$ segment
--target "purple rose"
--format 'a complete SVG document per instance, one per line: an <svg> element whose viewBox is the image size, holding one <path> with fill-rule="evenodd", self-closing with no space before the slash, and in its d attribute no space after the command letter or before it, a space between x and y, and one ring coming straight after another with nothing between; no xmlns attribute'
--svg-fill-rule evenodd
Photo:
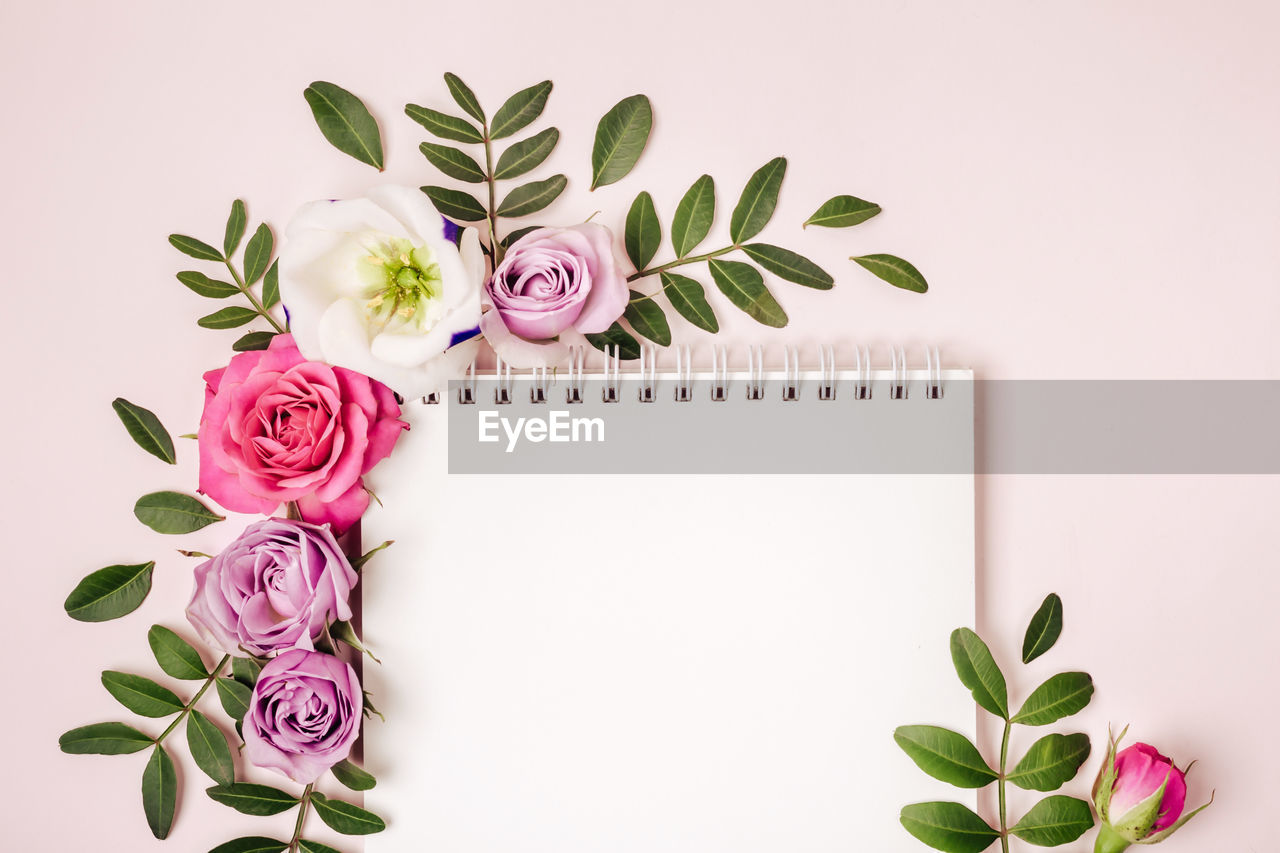
<svg viewBox="0 0 1280 853"><path fill-rule="evenodd" d="M206 640L231 654L266 655L291 648L314 649L313 642L331 621L351 619L349 597L358 577L327 526L285 519L269 519L251 525L217 556L195 568L195 590L186 612L190 622Z"/></svg>
<svg viewBox="0 0 1280 853"><path fill-rule="evenodd" d="M244 753L248 761L259 767L274 769L300 784L314 783L328 768L347 758L359 732L359 722L363 706L363 693L353 668L335 656L319 652L297 649L281 653L260 671L243 724Z"/></svg>
<svg viewBox="0 0 1280 853"><path fill-rule="evenodd" d="M629 301L628 284L613 255L613 234L603 226L588 223L564 228L538 228L513 243L485 286L485 299L489 307L481 319L481 330L495 351L505 360L519 367L559 364L567 355L567 346L556 339L564 332L599 333L606 331L623 313Z"/></svg>

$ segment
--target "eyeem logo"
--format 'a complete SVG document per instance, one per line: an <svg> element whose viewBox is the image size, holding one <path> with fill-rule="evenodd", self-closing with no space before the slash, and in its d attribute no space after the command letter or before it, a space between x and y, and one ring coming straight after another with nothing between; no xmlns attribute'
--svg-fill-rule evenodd
<svg viewBox="0 0 1280 853"><path fill-rule="evenodd" d="M499 415L496 411L486 410L479 413L478 424L478 442L483 443L497 443L505 436L506 444L505 453L512 453L521 439L536 443L545 441L556 442L605 442L605 424L603 418L570 417L570 412L560 410L552 411L549 418L533 417L520 417L513 420Z"/></svg>

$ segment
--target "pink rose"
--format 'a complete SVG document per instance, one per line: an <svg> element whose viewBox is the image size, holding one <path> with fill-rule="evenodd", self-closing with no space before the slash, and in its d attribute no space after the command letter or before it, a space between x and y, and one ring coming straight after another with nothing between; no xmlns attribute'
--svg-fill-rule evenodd
<svg viewBox="0 0 1280 853"><path fill-rule="evenodd" d="M389 388L356 372L304 359L288 334L274 336L268 349L235 355L226 368L208 372L205 405L198 433L200 454L200 491L231 511L270 514L283 502L295 502L303 519L316 523L331 523L339 534L359 519L370 502L361 477L390 453L405 423L399 420L400 410Z"/></svg>
<svg viewBox="0 0 1280 853"><path fill-rule="evenodd" d="M266 664L259 674L243 724L244 753L248 761L259 767L273 769L301 784L313 783L329 768L347 758L359 732L359 723L363 707L363 693L353 668L333 655L308 650L291 650L281 654Z"/></svg>
<svg viewBox="0 0 1280 853"><path fill-rule="evenodd" d="M313 642L331 621L351 619L350 594L359 578L327 527L286 519L269 519L251 525L217 556L195 568L195 590L187 610L188 619L206 640L230 654L264 656L291 648L314 649Z"/></svg>
<svg viewBox="0 0 1280 853"><path fill-rule="evenodd" d="M512 244L486 285L485 296L489 309L482 317L480 329L496 352L505 360L520 367L557 364L567 356L567 346L556 339L564 332L603 333L621 316L630 300L626 279L614 257L612 232L602 226L588 223L564 228L538 228Z"/></svg>
<svg viewBox="0 0 1280 853"><path fill-rule="evenodd" d="M1132 844L1158 843L1181 827L1209 803L1184 815L1187 794L1186 771L1178 769L1173 762L1146 743L1137 743L1116 753L1116 740L1109 743L1108 754L1093 789L1094 804L1100 819L1099 835L1095 845L1095 853L1120 853Z"/></svg>

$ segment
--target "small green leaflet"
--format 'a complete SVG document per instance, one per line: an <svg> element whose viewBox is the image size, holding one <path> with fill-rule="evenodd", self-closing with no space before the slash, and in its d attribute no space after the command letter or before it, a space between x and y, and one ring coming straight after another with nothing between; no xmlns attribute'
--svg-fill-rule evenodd
<svg viewBox="0 0 1280 853"><path fill-rule="evenodd" d="M349 835L367 835L383 831L386 827L385 822L378 815L357 806L341 801L331 799L317 792L312 795L312 805L323 822L335 831Z"/></svg>
<svg viewBox="0 0 1280 853"><path fill-rule="evenodd" d="M712 258L708 263L712 278L717 286L734 305L762 324L777 328L785 327L789 321L786 313L764 284L762 274L749 264Z"/></svg>
<svg viewBox="0 0 1280 853"><path fill-rule="evenodd" d="M159 459L170 464L175 464L176 456L170 435L154 413L123 398L116 398L112 403L112 407L131 437L139 447Z"/></svg>
<svg viewBox="0 0 1280 853"><path fill-rule="evenodd" d="M166 839L171 829L177 805L177 780L175 766L166 751L157 744L144 771L142 779L142 795L145 816L154 836L159 839Z"/></svg>
<svg viewBox="0 0 1280 853"><path fill-rule="evenodd" d="M155 625L148 631L148 642L158 664L165 673L180 680L201 680L206 678L209 674L198 652L188 643L171 630L163 626Z"/></svg>
<svg viewBox="0 0 1280 853"><path fill-rule="evenodd" d="M189 289L201 296L208 298L220 299L235 295L241 292L235 285L219 280L213 279L202 273L195 271L183 271L175 274L179 281Z"/></svg>
<svg viewBox="0 0 1280 853"><path fill-rule="evenodd" d="M558 143L560 134L557 128L551 127L525 140L515 143L505 150L499 158L495 170L494 177L499 180L513 178L526 173L540 165L550 154Z"/></svg>
<svg viewBox="0 0 1280 853"><path fill-rule="evenodd" d="M585 339L595 348L611 356L613 347L617 345L619 358L625 360L631 360L638 359L640 355L640 343L617 322L614 322L606 332L595 334L584 334Z"/></svg>
<svg viewBox="0 0 1280 853"><path fill-rule="evenodd" d="M1091 748L1088 736L1081 733L1067 735L1052 733L1036 741L1007 777L1009 782L1021 788L1046 792L1056 790L1075 776L1079 769L1089 756Z"/></svg>
<svg viewBox="0 0 1280 853"><path fill-rule="evenodd" d="M714 221L716 205L714 181L710 175L705 174L698 178L682 198L677 207L672 221L672 244L678 258L686 257L707 235Z"/></svg>
<svg viewBox="0 0 1280 853"><path fill-rule="evenodd" d="M444 78L451 95L459 106L472 117L481 123L485 122L485 115L473 91L455 74L446 71Z"/></svg>
<svg viewBox="0 0 1280 853"><path fill-rule="evenodd" d="M218 678L215 682L218 697L227 715L237 722L242 721L248 709L251 697L251 689L241 682L232 678Z"/></svg>
<svg viewBox="0 0 1280 853"><path fill-rule="evenodd" d="M821 290L831 289L834 285L834 279L823 269L808 259L787 249L764 243L751 243L743 246L743 251L764 269L785 280L808 287Z"/></svg>
<svg viewBox="0 0 1280 853"><path fill-rule="evenodd" d="M484 138L480 131L464 119L448 115L432 109L411 104L406 106L405 111L409 117L437 137L453 141L468 143L482 143Z"/></svg>
<svg viewBox="0 0 1280 853"><path fill-rule="evenodd" d="M305 839L299 839L299 850L302 853L340 853L336 849L328 846L321 843Z"/></svg>
<svg viewBox="0 0 1280 853"><path fill-rule="evenodd" d="M96 571L82 579L65 600L64 609L71 618L84 622L101 622L118 618L136 610L150 591L155 562L140 564L110 566Z"/></svg>
<svg viewBox="0 0 1280 853"><path fill-rule="evenodd" d="M655 255L662 238L661 224L657 216L651 195L647 192L641 192L634 200L626 219L624 235L624 244L628 256L637 271L643 270Z"/></svg>
<svg viewBox="0 0 1280 853"><path fill-rule="evenodd" d="M217 261L223 261L224 257L213 247L195 238L179 234L171 234L168 239L171 245L186 255L200 260Z"/></svg>
<svg viewBox="0 0 1280 853"><path fill-rule="evenodd" d="M429 197L439 213L449 218L465 222L482 220L486 218L487 214L483 205L472 196L465 192L438 186L424 186L420 189Z"/></svg>
<svg viewBox="0 0 1280 853"><path fill-rule="evenodd" d="M803 227L811 225L833 228L851 227L872 218L881 212L881 206L849 195L841 195L832 198L819 207L817 211L804 222Z"/></svg>
<svg viewBox="0 0 1280 853"><path fill-rule="evenodd" d="M233 351L240 352L264 350L268 348L276 333L263 331L251 332L244 335L232 344Z"/></svg>
<svg viewBox="0 0 1280 853"><path fill-rule="evenodd" d="M485 179L485 173L473 157L457 149L429 142L422 142L419 148L428 161L447 176L469 183L482 183Z"/></svg>
<svg viewBox="0 0 1280 853"><path fill-rule="evenodd" d="M258 281L265 273L269 264L274 245L273 236L268 226L263 222L256 230L247 243L244 255L244 279L247 284L252 284Z"/></svg>
<svg viewBox="0 0 1280 853"><path fill-rule="evenodd" d="M357 791L365 791L374 788L376 784L376 779L366 771L347 760L335 764L331 769L338 781L349 789Z"/></svg>
<svg viewBox="0 0 1280 853"><path fill-rule="evenodd" d="M670 346L672 339L670 327L661 307L656 304L652 298L630 290L630 299L623 316L637 333L661 346Z"/></svg>
<svg viewBox="0 0 1280 853"><path fill-rule="evenodd" d="M540 211L552 203L563 191L567 184L567 178L561 173L545 180L532 182L513 189L495 210L498 216L513 218L524 216Z"/></svg>
<svg viewBox="0 0 1280 853"><path fill-rule="evenodd" d="M288 845L284 842L260 836L238 838L215 847L208 853L282 853Z"/></svg>
<svg viewBox="0 0 1280 853"><path fill-rule="evenodd" d="M154 741L151 737L127 725L116 722L108 722L89 725L68 731L59 738L59 745L62 752L69 754L92 754L111 755L136 753L152 745Z"/></svg>
<svg viewBox="0 0 1280 853"><path fill-rule="evenodd" d="M1066 672L1053 676L1035 689L1011 721L1023 725L1036 726L1047 725L1078 712L1088 705L1094 691L1091 675L1081 672Z"/></svg>
<svg viewBox="0 0 1280 853"><path fill-rule="evenodd" d="M905 806L900 812L900 822L911 835L933 848L951 853L981 853L1000 835L970 809L958 803L942 802L929 802Z"/></svg>
<svg viewBox="0 0 1280 853"><path fill-rule="evenodd" d="M219 330L235 328L247 324L259 316L255 310L239 306L231 306L197 319L197 324L204 328Z"/></svg>
<svg viewBox="0 0 1280 853"><path fill-rule="evenodd" d="M614 183L627 175L634 167L645 147L652 128L652 109L649 99L642 93L623 99L604 115L598 125L592 155L592 175L591 190Z"/></svg>
<svg viewBox="0 0 1280 853"><path fill-rule="evenodd" d="M232 672L235 679L247 687L252 688L256 682L263 665L253 658L235 657L232 660Z"/></svg>
<svg viewBox="0 0 1280 853"><path fill-rule="evenodd" d="M360 161L376 168L381 172L384 168L381 136L376 122L362 101L350 92L334 84L322 81L315 81L304 92L304 96L323 135L337 149Z"/></svg>
<svg viewBox="0 0 1280 853"><path fill-rule="evenodd" d="M233 255L242 240L247 224L247 212L244 202L237 198L232 205L225 229L223 248L224 255L229 258Z"/></svg>
<svg viewBox="0 0 1280 853"><path fill-rule="evenodd" d="M161 718L184 711L185 703L170 690L145 677L132 674L107 670L102 673L101 681L105 689L126 708L141 716L152 718Z"/></svg>
<svg viewBox="0 0 1280 853"><path fill-rule="evenodd" d="M987 711L1008 720L1008 704L1007 687L1004 677L986 645L977 634L967 628L959 628L952 633L950 642L951 654L958 677L964 686L970 690L976 702Z"/></svg>
<svg viewBox="0 0 1280 853"><path fill-rule="evenodd" d="M714 334L719 330L718 320L706 298L704 287L700 282L682 275L664 271L659 275L664 291L675 310L684 318L699 328Z"/></svg>
<svg viewBox="0 0 1280 853"><path fill-rule="evenodd" d="M1051 649L1060 636L1063 626L1063 608L1061 599L1056 593L1050 593L1032 618L1025 633L1022 651L1022 662L1029 663Z"/></svg>
<svg viewBox="0 0 1280 853"><path fill-rule="evenodd" d="M234 782L234 761L225 735L200 711L191 709L186 725L188 747L197 766L216 783L223 786L230 785Z"/></svg>
<svg viewBox="0 0 1280 853"><path fill-rule="evenodd" d="M195 531L226 518L213 512L197 499L180 493L166 491L145 495L136 502L134 512L139 521L157 532L165 534L183 534Z"/></svg>
<svg viewBox="0 0 1280 853"><path fill-rule="evenodd" d="M263 283L262 292L262 303L264 308L270 308L279 302L280 298L279 290L278 269L278 260L267 269Z"/></svg>
<svg viewBox="0 0 1280 853"><path fill-rule="evenodd" d="M757 235L771 219L775 210L787 165L786 158L778 157L765 164L750 177L731 216L730 225L730 235L735 244L739 244Z"/></svg>
<svg viewBox="0 0 1280 853"><path fill-rule="evenodd" d="M247 783L234 783L229 785L206 788L207 795L216 802L234 809L244 814L256 816L268 816L281 813L297 805L298 799L278 789L263 785Z"/></svg>
<svg viewBox="0 0 1280 853"><path fill-rule="evenodd" d="M1011 834L1031 844L1039 846L1059 846L1076 840L1094 826L1094 820L1089 804L1081 799L1058 795L1045 798L1032 807L1010 830Z"/></svg>
<svg viewBox="0 0 1280 853"><path fill-rule="evenodd" d="M875 254L849 258L880 278L896 287L918 293L925 293L928 289L927 282L919 271L907 261L892 255L884 254Z"/></svg>
<svg viewBox="0 0 1280 853"><path fill-rule="evenodd" d="M900 726L894 733L894 739L922 771L939 780L963 788L980 788L996 780L997 774L990 769L975 746L965 736L950 730L933 726Z"/></svg>
<svg viewBox="0 0 1280 853"><path fill-rule="evenodd" d="M553 87L552 81L546 80L518 92L501 105L495 114L490 129L490 138L496 140L512 135L536 120L543 110Z"/></svg>

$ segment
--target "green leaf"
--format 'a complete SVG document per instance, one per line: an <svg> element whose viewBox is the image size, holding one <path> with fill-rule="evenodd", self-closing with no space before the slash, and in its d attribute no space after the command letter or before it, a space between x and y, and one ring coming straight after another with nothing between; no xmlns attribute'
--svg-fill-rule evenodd
<svg viewBox="0 0 1280 853"><path fill-rule="evenodd" d="M626 176L634 167L645 147L652 128L652 107L646 95L638 94L623 99L605 114L598 124L592 154L592 175L591 190L614 183Z"/></svg>
<svg viewBox="0 0 1280 853"><path fill-rule="evenodd" d="M1048 847L1066 844L1076 840L1093 827L1094 820L1088 803L1078 798L1056 795L1041 800L1010 829L1010 833L1031 844Z"/></svg>
<svg viewBox="0 0 1280 853"><path fill-rule="evenodd" d="M192 709L186 725L186 731L189 750L197 766L217 784L224 786L234 784L234 762L227 739L214 723L198 710Z"/></svg>
<svg viewBox="0 0 1280 853"><path fill-rule="evenodd" d="M878 215L882 210L879 205L848 195L841 195L832 198L823 204L802 225L806 228L810 225L833 228L851 227Z"/></svg>
<svg viewBox="0 0 1280 853"><path fill-rule="evenodd" d="M684 318L698 327L713 334L719 332L719 324L712 308L706 299L703 285L694 279L681 275L664 271L659 275L663 288L674 309Z"/></svg>
<svg viewBox="0 0 1280 853"><path fill-rule="evenodd" d="M485 207L472 196L465 192L437 186L425 186L420 189L428 196L440 214L459 221L477 221L485 219L487 215Z"/></svg>
<svg viewBox="0 0 1280 853"><path fill-rule="evenodd" d="M297 805L299 800L286 792L269 786L249 783L233 783L229 785L214 786L206 789L207 795L216 802L234 809L243 814L257 816L269 816L283 812Z"/></svg>
<svg viewBox="0 0 1280 853"><path fill-rule="evenodd" d="M153 718L160 718L181 712L185 707L185 703L170 690L145 677L132 674L108 670L101 673L101 681L105 689L125 707L141 716Z"/></svg>
<svg viewBox="0 0 1280 853"><path fill-rule="evenodd" d="M585 334L584 336L589 343L598 350L609 352L608 348L617 345L620 359L627 360L632 360L640 358L640 345L633 336L624 329L619 323L615 321L606 332L595 334Z"/></svg>
<svg viewBox="0 0 1280 853"><path fill-rule="evenodd" d="M224 257L218 250L206 243L195 238L179 234L171 234L168 239L171 245L186 255L200 260L223 261Z"/></svg>
<svg viewBox="0 0 1280 853"><path fill-rule="evenodd" d="M553 86L552 81L546 80L518 92L501 105L495 114L490 130L490 138L496 140L510 136L533 122L542 112Z"/></svg>
<svg viewBox="0 0 1280 853"><path fill-rule="evenodd" d="M280 301L278 277L278 260L267 269L264 280L262 291L262 303L264 308L271 308Z"/></svg>
<svg viewBox="0 0 1280 853"><path fill-rule="evenodd" d="M340 853L336 849L328 846L321 843L304 839L299 839L299 850L303 853Z"/></svg>
<svg viewBox="0 0 1280 853"><path fill-rule="evenodd" d="M64 602L64 609L71 618L84 622L102 622L118 618L136 610L150 591L155 563L151 561L143 564L115 565L100 569L86 576L72 591Z"/></svg>
<svg viewBox="0 0 1280 853"><path fill-rule="evenodd" d="M1022 651L1022 660L1025 665L1051 649L1060 636L1063 626L1063 607L1060 597L1055 593L1050 593L1032 618L1025 633Z"/></svg>
<svg viewBox="0 0 1280 853"><path fill-rule="evenodd" d="M1068 672L1055 675L1035 689L1011 721L1030 726L1047 725L1078 712L1088 705L1094 691L1091 675L1081 672Z"/></svg>
<svg viewBox="0 0 1280 853"><path fill-rule="evenodd" d="M980 853L999 837L999 833L993 829L974 812L961 804L946 802L928 802L904 806L900 814L900 821L905 829L916 838L929 846L947 853Z"/></svg>
<svg viewBox="0 0 1280 853"><path fill-rule="evenodd" d="M224 255L229 258L234 254L244 235L247 224L247 212L244 202L237 198L232 205L225 229L223 248Z"/></svg>
<svg viewBox="0 0 1280 853"><path fill-rule="evenodd" d="M231 345L234 352L258 351L267 349L276 333L266 331L248 332Z"/></svg>
<svg viewBox="0 0 1280 853"><path fill-rule="evenodd" d="M200 501L190 496L175 492L166 491L147 494L136 501L134 512L139 521L157 532L167 534L186 534L225 519L210 510Z"/></svg>
<svg viewBox="0 0 1280 853"><path fill-rule="evenodd" d="M318 793L313 793L311 802L321 820L333 830L348 835L367 835L383 831L387 827L382 818L371 812L359 807L342 801L332 800Z"/></svg>
<svg viewBox="0 0 1280 853"><path fill-rule="evenodd" d="M851 259L881 279L897 287L919 293L927 292L928 284L920 272L908 262L895 256L886 254L875 254L859 257L851 257Z"/></svg>
<svg viewBox="0 0 1280 853"><path fill-rule="evenodd" d="M244 256L244 281L250 285L256 282L262 277L270 263L270 259L274 246L273 236L268 226L263 222L256 230L247 243Z"/></svg>
<svg viewBox="0 0 1280 853"><path fill-rule="evenodd" d="M1007 777L1009 782L1023 789L1046 792L1056 790L1074 777L1089 756L1091 748L1088 736L1082 733L1067 735L1054 733L1046 736L1035 742Z"/></svg>
<svg viewBox="0 0 1280 853"><path fill-rule="evenodd" d="M735 244L739 244L753 237L761 231L770 220L775 210L787 163L785 158L777 157L758 169L749 179L732 214L730 222L730 235Z"/></svg>
<svg viewBox="0 0 1280 853"><path fill-rule="evenodd" d="M200 680L206 678L209 674L197 650L171 630L159 625L155 625L148 631L148 642L161 669L170 676L182 680Z"/></svg>
<svg viewBox="0 0 1280 853"><path fill-rule="evenodd" d="M894 732L894 739L919 768L932 777L962 788L980 788L995 780L998 775L990 769L975 746L963 735L947 729L931 726L901 726Z"/></svg>
<svg viewBox="0 0 1280 853"><path fill-rule="evenodd" d="M486 178L485 173L472 157L458 149L429 142L422 142L419 147L426 159L447 176L470 183L482 183Z"/></svg>
<svg viewBox="0 0 1280 853"><path fill-rule="evenodd" d="M365 791L374 788L376 784L376 778L363 769L355 765L348 760L344 760L330 768L338 781L349 789L357 791Z"/></svg>
<svg viewBox="0 0 1280 853"><path fill-rule="evenodd" d="M199 295L208 298L220 299L235 295L241 292L237 286L220 280L212 279L202 273L195 271L183 271L176 274L178 280L185 286Z"/></svg>
<svg viewBox="0 0 1280 853"><path fill-rule="evenodd" d="M834 280L825 270L806 258L787 249L764 243L753 243L743 246L744 252L766 270L785 280L808 287L821 290L831 289L834 285Z"/></svg>
<svg viewBox="0 0 1280 853"><path fill-rule="evenodd" d="M714 181L710 175L705 174L698 178L682 198L676 209L672 224L672 239L673 247L678 258L686 257L708 234L714 220L716 205Z"/></svg>
<svg viewBox="0 0 1280 853"><path fill-rule="evenodd" d="M532 225L520 228L513 231L504 237L500 241L504 248L508 248L513 245L530 232L537 230L543 226Z"/></svg>
<svg viewBox="0 0 1280 853"><path fill-rule="evenodd" d="M647 192L641 192L634 200L626 218L624 242L628 256L637 271L644 269L654 256L661 241L661 224L657 216L651 195Z"/></svg>
<svg viewBox="0 0 1280 853"><path fill-rule="evenodd" d="M513 189L499 205L496 212L499 217L516 218L540 211L553 202L563 191L567 184L567 177L561 173L545 180L532 182Z"/></svg>
<svg viewBox="0 0 1280 853"><path fill-rule="evenodd" d="M527 173L541 164L550 154L558 143L560 134L557 128L552 127L540 132L534 136L513 144L501 154L496 167L494 177L499 180L512 178Z"/></svg>
<svg viewBox="0 0 1280 853"><path fill-rule="evenodd" d="M368 164L382 171L384 167L381 136L376 122L362 101L347 90L328 82L315 81L304 92L304 96L323 135L336 148L361 162Z"/></svg>
<svg viewBox="0 0 1280 853"><path fill-rule="evenodd" d="M259 316L255 310L239 306L230 306L200 318L197 322L200 327L218 330L234 328L245 325Z"/></svg>
<svg viewBox="0 0 1280 853"><path fill-rule="evenodd" d="M630 291L630 299L623 316L637 333L661 346L669 346L672 340L671 331L665 315L660 306L655 303L653 299L635 291Z"/></svg>
<svg viewBox="0 0 1280 853"><path fill-rule="evenodd" d="M172 464L176 463L176 456L170 435L154 413L123 398L116 398L112 403L112 407L135 443L145 451L167 463Z"/></svg>
<svg viewBox="0 0 1280 853"><path fill-rule="evenodd" d="M238 838L215 847L208 853L282 853L289 846L284 842L260 836Z"/></svg>
<svg viewBox="0 0 1280 853"><path fill-rule="evenodd" d="M468 143L482 143L484 138L480 130L464 119L448 115L429 108L411 104L406 106L405 111L409 117L437 137L453 141Z"/></svg>
<svg viewBox="0 0 1280 853"><path fill-rule="evenodd" d="M251 699L252 689L239 681L232 678L218 678L215 682L218 698L228 716L238 722L243 720L247 712Z"/></svg>
<svg viewBox="0 0 1280 853"><path fill-rule="evenodd" d="M154 836L159 839L166 838L172 826L177 804L177 780L175 766L165 750L158 743L144 770L142 781L142 794L144 811L148 823Z"/></svg>
<svg viewBox="0 0 1280 853"><path fill-rule="evenodd" d="M69 754L91 754L110 755L135 753L152 745L154 741L151 737L127 725L115 722L88 725L65 732L59 739L59 745L62 752Z"/></svg>
<svg viewBox="0 0 1280 853"><path fill-rule="evenodd" d="M961 682L970 690L976 702L986 710L1004 719L1008 719L1008 704L1007 687L1004 677L986 645L977 634L967 628L959 628L952 633L950 643L951 654L954 666Z"/></svg>
<svg viewBox="0 0 1280 853"><path fill-rule="evenodd" d="M485 115L473 91L455 74L446 71L443 77L454 100L466 113L481 123L485 122Z"/></svg>
<svg viewBox="0 0 1280 853"><path fill-rule="evenodd" d="M708 264L714 282L733 304L762 324L777 328L787 326L788 316L765 285L761 273L750 265L742 262L711 259Z"/></svg>
<svg viewBox="0 0 1280 853"><path fill-rule="evenodd" d="M251 689L255 685L263 665L253 658L241 657L232 657L232 671L234 679Z"/></svg>

